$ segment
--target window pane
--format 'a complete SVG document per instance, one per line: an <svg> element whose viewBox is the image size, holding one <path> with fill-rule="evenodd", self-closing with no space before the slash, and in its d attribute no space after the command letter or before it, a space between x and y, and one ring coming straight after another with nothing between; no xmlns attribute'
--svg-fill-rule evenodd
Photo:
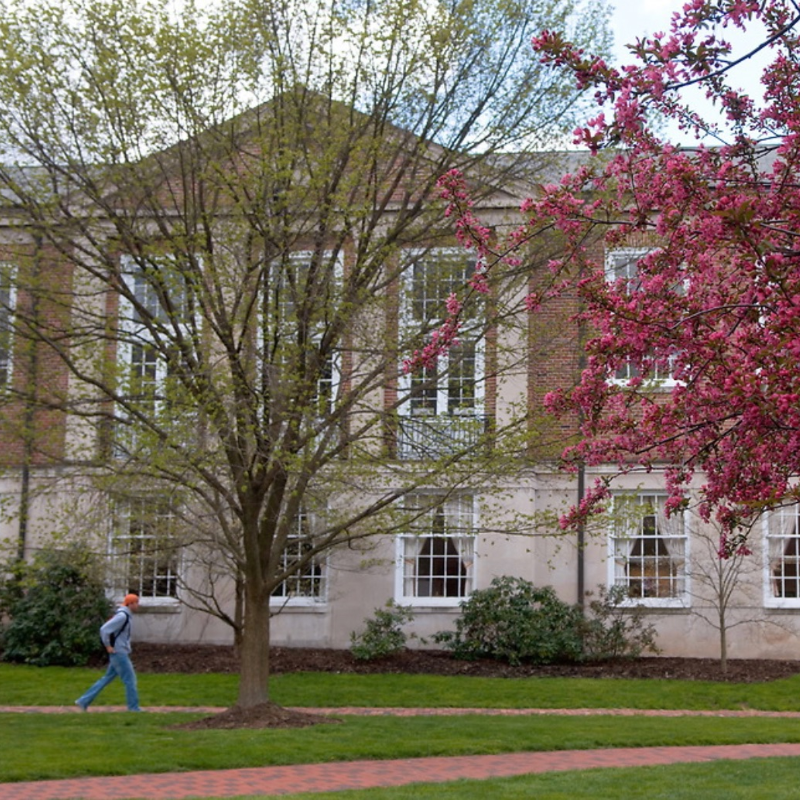
<svg viewBox="0 0 800 800"><path fill-rule="evenodd" d="M793 506L777 510L771 516L768 546L769 558L769 572L771 583L771 593L774 598L793 599L800 599L800 526L798 526L798 506Z"/></svg>
<svg viewBox="0 0 800 800"><path fill-rule="evenodd" d="M458 599L468 597L472 590L474 558L473 518L474 502L472 495L461 495L443 500L433 495L417 495L407 498L407 508L420 510L421 514L411 527L419 533L401 537L404 597Z"/></svg>
<svg viewBox="0 0 800 800"><path fill-rule="evenodd" d="M463 295L476 268L475 258L470 258L461 251L434 250L417 258L412 267L411 280L412 299L411 304L412 317L417 323L433 324L444 320L447 316L446 301L450 294Z"/></svg>
<svg viewBox="0 0 800 800"><path fill-rule="evenodd" d="M324 578L324 568L321 559L314 557L310 562L285 580L273 591L273 597L280 598L288 598L292 597L322 599L325 593ZM312 516L303 512L295 522L295 532L291 534L281 557L279 569L285 570L291 567L300 559L309 554L313 548Z"/></svg>
<svg viewBox="0 0 800 800"><path fill-rule="evenodd" d="M437 411L438 381L438 364L434 364L417 369L411 376L411 387L410 408L411 414L428 415L435 415Z"/></svg>
<svg viewBox="0 0 800 800"><path fill-rule="evenodd" d="M680 598L685 594L685 555L686 539L682 517L667 518L664 512L664 496L642 494L634 498L618 498L615 504L616 521L612 547L614 562L614 584L624 587L629 597L636 599L653 598L657 599Z"/></svg>
<svg viewBox="0 0 800 800"><path fill-rule="evenodd" d="M12 321L14 302L14 294L12 280L12 265L0 263L0 386L4 385L9 382L11 374L12 338Z"/></svg>
<svg viewBox="0 0 800 800"><path fill-rule="evenodd" d="M467 410L474 410L476 402L476 349L474 343L463 342L450 350L448 365L448 413L452 414Z"/></svg>
<svg viewBox="0 0 800 800"><path fill-rule="evenodd" d="M176 598L178 593L178 547L174 534L174 514L169 504L162 500L142 498L121 503L116 509L113 549L124 591L137 593L141 598Z"/></svg>

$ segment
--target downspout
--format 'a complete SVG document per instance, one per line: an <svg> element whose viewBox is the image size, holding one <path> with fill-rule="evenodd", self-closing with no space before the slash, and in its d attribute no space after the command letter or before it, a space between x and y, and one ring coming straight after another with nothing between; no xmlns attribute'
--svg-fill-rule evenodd
<svg viewBox="0 0 800 800"><path fill-rule="evenodd" d="M28 449L26 445L23 455L23 461L21 469L21 481L19 515L17 560L24 561L26 553L29 509L30 499L30 475Z"/></svg>
<svg viewBox="0 0 800 800"><path fill-rule="evenodd" d="M577 605L583 612L585 604L584 602L585 596L585 525L581 518L577 528ZM583 462L581 461L578 467L577 482L577 500L579 508L585 496L585 467Z"/></svg>
<svg viewBox="0 0 800 800"><path fill-rule="evenodd" d="M28 339L28 355L26 367L22 440L23 448L22 457L17 557L20 561L24 561L27 551L30 510L30 477L34 454L34 432L36 395L38 383L38 348L35 339ZM31 308L31 320L35 325L38 318L39 300L36 283L41 272L40 267L41 237L35 237L35 253L31 285L33 289L30 296Z"/></svg>
<svg viewBox="0 0 800 800"><path fill-rule="evenodd" d="M585 608L585 524L583 518L579 513L579 521L577 529L577 604L582 614ZM583 344L586 338L586 332L583 317L579 315L578 330L578 345L579 349L578 362L578 380L580 381L586 366L586 356ZM579 510L585 497L585 464L583 460L578 463L577 486L577 501ZM582 411L579 410L578 420L578 433L581 433L584 420ZM582 311L580 305L578 311Z"/></svg>

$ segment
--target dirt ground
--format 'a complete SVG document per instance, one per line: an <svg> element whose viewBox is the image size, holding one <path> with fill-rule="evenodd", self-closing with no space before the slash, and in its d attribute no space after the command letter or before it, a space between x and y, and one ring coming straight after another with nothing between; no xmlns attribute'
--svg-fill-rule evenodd
<svg viewBox="0 0 800 800"><path fill-rule="evenodd" d="M357 661L348 650L274 647L272 651L272 674L303 671L365 674L376 673L391 673L457 675L491 677L532 677L543 676L613 678L653 678L743 682L763 682L791 676L800 672L800 661L756 660L729 660L726 674L722 674L718 660L659 657L649 657L593 663L540 666L525 665L513 666L490 660L461 661L442 651L407 650L393 656L368 662ZM233 648L222 646L136 643L132 656L137 673L160 672L200 673L209 672L237 673L239 663ZM329 718L297 713L271 703L252 709L245 710L235 707L223 713L183 725L190 728L295 727L332 722Z"/></svg>
<svg viewBox="0 0 800 800"><path fill-rule="evenodd" d="M661 657L649 657L580 664L560 664L544 666L523 665L514 666L491 660L461 661L444 651L406 650L396 655L368 662L356 660L348 650L272 647L272 674L302 671L367 674L374 673L393 673L511 677L555 676L617 678L655 678L745 682L762 682L790 676L800 672L800 661L764 660L729 660L727 674L722 674L719 660ZM234 673L238 671L239 663L233 648L227 646L135 643L133 661L138 672L170 672L193 673L213 672Z"/></svg>

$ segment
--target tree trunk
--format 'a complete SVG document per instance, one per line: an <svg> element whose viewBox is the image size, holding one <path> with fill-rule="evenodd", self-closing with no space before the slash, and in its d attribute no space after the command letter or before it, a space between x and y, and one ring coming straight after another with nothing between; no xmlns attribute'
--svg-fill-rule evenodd
<svg viewBox="0 0 800 800"><path fill-rule="evenodd" d="M243 708L253 707L269 700L270 634L269 594L264 601L261 591L248 591L245 606L245 620L241 646L241 665L237 705Z"/></svg>
<svg viewBox="0 0 800 800"><path fill-rule="evenodd" d="M244 586L244 579L240 573L236 576L235 587L234 633L234 646L236 654L241 657L242 653L244 620L245 597Z"/></svg>
<svg viewBox="0 0 800 800"><path fill-rule="evenodd" d="M720 660L721 674L726 675L727 673L727 647L726 624L725 616L724 613L720 615Z"/></svg>

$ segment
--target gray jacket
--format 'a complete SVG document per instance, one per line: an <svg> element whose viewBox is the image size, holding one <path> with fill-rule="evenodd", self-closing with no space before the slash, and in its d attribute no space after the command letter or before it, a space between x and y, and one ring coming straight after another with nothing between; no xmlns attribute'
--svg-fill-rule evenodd
<svg viewBox="0 0 800 800"><path fill-rule="evenodd" d="M130 654L131 650L132 613L126 606L120 606L112 617L100 627L100 632L101 640L106 647L110 646L114 648L115 652L120 653Z"/></svg>

